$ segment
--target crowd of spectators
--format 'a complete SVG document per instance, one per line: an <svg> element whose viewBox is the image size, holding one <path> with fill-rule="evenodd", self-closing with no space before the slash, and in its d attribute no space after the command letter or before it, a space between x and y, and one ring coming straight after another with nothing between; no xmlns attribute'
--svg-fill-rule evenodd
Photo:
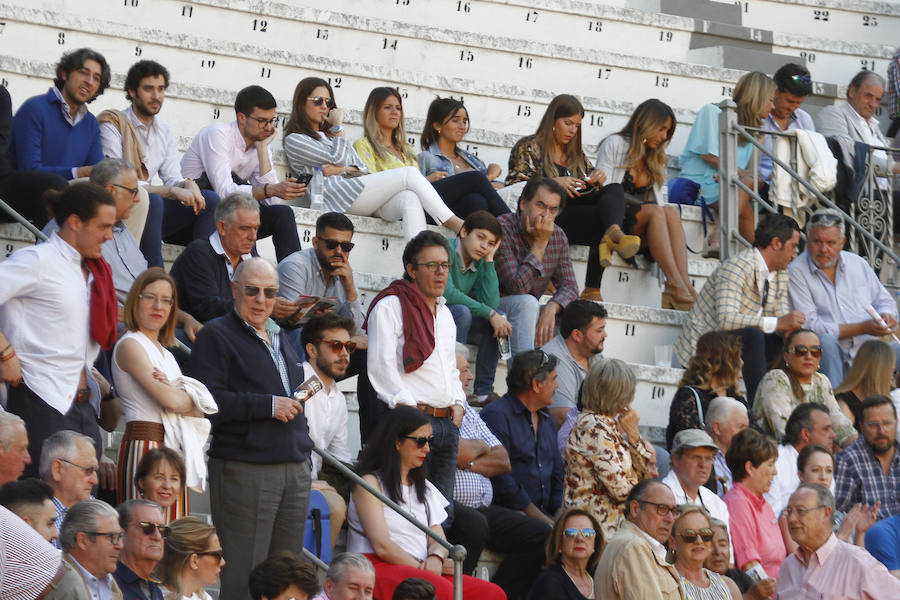
<svg viewBox="0 0 900 600"><path fill-rule="evenodd" d="M298 82L281 141L292 176L280 180L272 164L278 119L273 94L254 84L236 93L234 121L212 123L196 133L181 160L174 131L159 117L170 78L165 66L142 59L123 79L128 107L94 116L86 106L110 85L110 67L100 53L84 48L63 55L48 93L24 101L13 118L8 91L0 87L1 132L0 195L49 236L46 242L14 252L0 264L0 384L8 386L0 428L0 598L205 599L218 583L223 600L450 599L457 567L442 539L464 546L462 593L471 598L795 598L812 590L821 598L882 598L900 594L900 463L895 376L900 344L881 341L897 328L897 305L864 258L847 251L844 213L820 208L801 224L783 213L757 215L743 190L738 200L739 233L752 246L718 265L698 293L688 273L684 228L672 201L718 208L719 107L703 105L689 134L678 179L666 182L667 148L677 126L673 109L655 98L639 104L623 129L603 140L592 163L581 141L583 105L568 93L551 100L536 132L513 145L507 176L461 147L470 114L460 100L437 98L429 107L418 156L407 141L402 94L391 86L372 89L362 112L364 136L350 144L330 82L312 76ZM607 328L600 281L614 254L629 261L640 251L657 262L665 278L661 306L688 312L675 347L675 365L687 367L671 404L664 446L650 444L634 405L638 375L626 362L602 356ZM853 143L886 144L874 115L887 84L865 70L850 81L846 103L821 110L814 121L799 105L812 91L809 71L790 63L774 74L746 73L733 90L740 125L772 131L819 130L847 154L864 151ZM401 274L364 306L350 266L355 223L346 214L403 222L404 248ZM322 587L313 565L301 557L312 497L321 497L329 511L329 554L346 530L345 551L332 557ZM307 194L320 213L310 247L301 249L290 201ZM771 160L752 173L754 145L742 142L737 160L742 180L766 193L774 178ZM337 383L356 375L362 453L351 455L347 402ZM900 170L888 154L876 152L876 193L889 198L887 178ZM590 246L583 287L575 279L570 243ZM209 494L212 523L190 514L189 493ZM484 548L501 555L490 582L475 568ZM125 425L116 461L104 454L103 434ZM162 242L186 245L168 274L163 268ZM257 256L256 240L272 235L277 265ZM507 360L506 393L492 393L499 360ZM426 534L373 492L414 516ZM451 230L449 240L427 226L428 219ZM336 463L355 469L364 484L348 478ZM472 375L466 342L477 346Z"/></svg>

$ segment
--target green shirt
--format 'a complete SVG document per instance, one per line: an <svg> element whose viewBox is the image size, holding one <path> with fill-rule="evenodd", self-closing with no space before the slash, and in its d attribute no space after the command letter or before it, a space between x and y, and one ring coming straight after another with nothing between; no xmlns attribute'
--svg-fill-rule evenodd
<svg viewBox="0 0 900 600"><path fill-rule="evenodd" d="M469 269L463 271L461 252L458 248L459 238L447 239L450 250L451 268L444 295L447 305L460 304L467 306L471 310L472 315L488 319L492 310L497 308L499 304L499 285L494 262L486 262L483 258L472 262Z"/></svg>

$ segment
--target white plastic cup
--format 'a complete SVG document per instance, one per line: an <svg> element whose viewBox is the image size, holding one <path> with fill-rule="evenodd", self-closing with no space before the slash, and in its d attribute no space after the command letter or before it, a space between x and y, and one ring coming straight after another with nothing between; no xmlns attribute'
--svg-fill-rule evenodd
<svg viewBox="0 0 900 600"><path fill-rule="evenodd" d="M672 361L673 345L656 345L654 348L655 365L659 367L672 367Z"/></svg>

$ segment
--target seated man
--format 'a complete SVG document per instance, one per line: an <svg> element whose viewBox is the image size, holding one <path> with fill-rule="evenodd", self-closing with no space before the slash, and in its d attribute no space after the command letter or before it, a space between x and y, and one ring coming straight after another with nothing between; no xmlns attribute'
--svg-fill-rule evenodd
<svg viewBox="0 0 900 600"><path fill-rule="evenodd" d="M801 235L798 224L791 217L768 214L761 217L754 234L754 248L748 249L720 264L704 284L694 305L688 314L675 345L675 357L680 365L687 365L694 351L697 340L704 333L714 330L732 331L742 338L742 372L748 399L753 400L759 383L770 364L780 350L781 342L776 333L789 331L803 326L805 316L799 311L789 311L787 267L796 254Z"/></svg>
<svg viewBox="0 0 900 600"><path fill-rule="evenodd" d="M90 600L80 576L74 573L69 573L72 577L68 577L59 550L50 545L41 535L13 513L0 506L0 571L2 575L0 582L0 595L4 598L36 598L84 600ZM77 585L77 590L85 592L81 595L60 593L64 585L70 587L73 583ZM70 592L66 586L65 591Z"/></svg>
<svg viewBox="0 0 900 600"><path fill-rule="evenodd" d="M822 485L804 483L791 495L786 510L790 535L799 548L784 560L778 574L775 592L775 600L790 600L813 597L824 600L873 600L877 598L900 598L900 581L890 575L885 567L864 549L838 539L832 528L835 506L834 498L829 490Z"/></svg>
<svg viewBox="0 0 900 600"><path fill-rule="evenodd" d="M711 401L707 409L705 420L705 429L716 445L718 450L713 460L713 470L706 486L713 490L721 499L733 486L733 480L731 471L725 462L725 455L730 447L732 438L738 433L749 426L749 416L745 405L736 399L728 397L717 397Z"/></svg>
<svg viewBox="0 0 900 600"><path fill-rule="evenodd" d="M785 132L798 129L815 131L815 127L812 117L800 107L806 97L812 93L811 77L809 72L804 66L793 63L788 63L779 68L773 76L776 86L773 108L766 118L762 120L760 128L777 132ZM760 153L759 174L768 185L771 181L774 163L767 153ZM774 136L765 136L762 141L769 152L773 152Z"/></svg>
<svg viewBox="0 0 900 600"><path fill-rule="evenodd" d="M372 600L375 582L375 573L373 565L365 556L356 553L344 552L335 556L329 565L325 576L324 587L321 593L311 600Z"/></svg>
<svg viewBox="0 0 900 600"><path fill-rule="evenodd" d="M865 549L883 564L896 578L900 579L900 515L897 515L878 521L872 525L865 535Z"/></svg>
<svg viewBox="0 0 900 600"><path fill-rule="evenodd" d="M59 538L59 531L56 525L56 508L53 502L54 493L52 488L41 480L30 478L9 482L0 487L0 504L18 516L49 542L53 542Z"/></svg>
<svg viewBox="0 0 900 600"><path fill-rule="evenodd" d="M215 230L214 211L219 198L212 190L200 190L195 182L182 176L177 139L173 129L159 116L169 82L169 71L156 61L143 60L133 64L127 73L124 86L130 105L123 112L108 110L100 114L100 136L104 154L108 157L126 159L138 167L141 185L149 195L149 211L139 245L151 266L162 266L161 241L177 235L190 227L189 235L176 238L172 242L184 244L191 239L205 239ZM149 183L158 176L163 185L156 185ZM123 128L130 135L123 135Z"/></svg>
<svg viewBox="0 0 900 600"><path fill-rule="evenodd" d="M724 522L727 526L730 520L727 505L715 493L704 486L713 471L713 460L719 449L711 437L700 429L685 429L675 435L671 452L672 469L661 481L671 489L677 505L690 504L701 506L709 512L710 516Z"/></svg>
<svg viewBox="0 0 900 600"><path fill-rule="evenodd" d="M508 452L511 460L511 471L492 477L494 503L507 508L519 511L552 527L554 517L562 502L564 466L556 445L556 428L548 409L556 387L556 357L539 350L529 350L515 356L507 376L508 393L481 410L480 416Z"/></svg>
<svg viewBox="0 0 900 600"><path fill-rule="evenodd" d="M896 329L898 312L895 300L865 259L856 254L842 250L846 242L844 222L840 210L820 209L813 214L807 223L807 247L789 266L789 291L792 307L806 316L805 325L819 336L823 350L820 368L835 387L839 385L860 346L866 341L886 336ZM872 318L869 308L880 314L885 326ZM895 342L891 344L898 355L897 363L900 367L900 345Z"/></svg>
<svg viewBox="0 0 900 600"><path fill-rule="evenodd" d="M276 124L276 102L272 94L260 86L253 85L240 90L235 101L236 120L230 123L213 123L200 130L193 138L190 146L182 158L181 169L183 176L196 180L200 188L213 190L221 199L237 191L247 194L259 202L260 221L258 237L272 236L277 259L281 260L300 248L293 210L289 207L275 204L273 198L291 200L306 193L306 186L291 179L279 182L274 169L270 144L277 137Z"/></svg>
<svg viewBox="0 0 900 600"><path fill-rule="evenodd" d="M255 566L249 575L249 590L252 600L279 600L291 598L295 600L310 600L318 593L320 588L315 567L298 556L287 552L282 552L271 556Z"/></svg>
<svg viewBox="0 0 900 600"><path fill-rule="evenodd" d="M60 531L60 540L62 547L64 560L70 563L83 580L82 590L74 590L82 595L74 596L80 598L123 600L123 594L113 576L122 547L125 534L121 528L116 510L103 501L91 499L80 502L72 507Z"/></svg>
<svg viewBox="0 0 900 600"><path fill-rule="evenodd" d="M92 490L98 483L98 464L95 454L94 439L74 431L64 430L53 434L44 441L41 457L40 470L41 478L53 488L53 503L56 508L56 525L60 532L68 510L77 503L92 498Z"/></svg>
<svg viewBox="0 0 900 600"><path fill-rule="evenodd" d="M568 239L560 227L555 224L555 219L561 209L566 193L553 179L543 177L530 180L525 186L519 199L517 212L499 216L503 240L494 258L501 294L499 306L511 324L510 347L513 356L523 351L542 346L551 339L556 319L561 310L578 296L578 288L570 255ZM556 288L549 302L542 309L538 301L548 288L550 283ZM485 357L484 364L496 364L499 359L499 350L495 342L493 346L493 354Z"/></svg>
<svg viewBox="0 0 900 600"><path fill-rule="evenodd" d="M153 570L162 558L164 550L164 538L168 531L161 509L152 501L141 499L133 499L124 502L117 508L119 523L124 533L123 545L114 575L116 581L123 594L123 600L163 600L163 593L156 579L152 577Z"/></svg>
<svg viewBox="0 0 900 600"><path fill-rule="evenodd" d="M28 436L24 421L16 415L0 410L0 485L17 480L21 477L27 465L32 463L28 449Z"/></svg>

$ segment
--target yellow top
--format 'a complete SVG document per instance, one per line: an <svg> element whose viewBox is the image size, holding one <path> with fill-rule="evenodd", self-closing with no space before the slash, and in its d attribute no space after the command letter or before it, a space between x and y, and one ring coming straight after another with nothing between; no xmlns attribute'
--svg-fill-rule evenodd
<svg viewBox="0 0 900 600"><path fill-rule="evenodd" d="M384 158L379 157L374 151L373 147L368 138L364 137L355 141L353 144L354 149L366 165L370 172L373 173L391 169L409 166L418 168L418 162L411 146L406 145L406 149L407 153L405 159L401 159L393 153Z"/></svg>

